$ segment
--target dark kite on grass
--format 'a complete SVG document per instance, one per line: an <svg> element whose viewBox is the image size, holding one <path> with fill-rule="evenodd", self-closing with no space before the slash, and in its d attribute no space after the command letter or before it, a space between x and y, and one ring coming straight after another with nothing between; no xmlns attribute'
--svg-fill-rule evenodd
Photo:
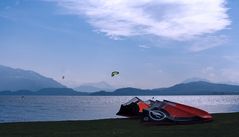
<svg viewBox="0 0 239 137"><path fill-rule="evenodd" d="M142 121L146 122L162 124L184 124L197 123L208 122L213 120L212 116L207 112L198 108L170 101L165 100L161 101L156 100L156 101L151 100L145 101L140 100L139 98L135 97L126 103L121 105L121 107L117 115L129 117L136 117L142 119Z"/></svg>

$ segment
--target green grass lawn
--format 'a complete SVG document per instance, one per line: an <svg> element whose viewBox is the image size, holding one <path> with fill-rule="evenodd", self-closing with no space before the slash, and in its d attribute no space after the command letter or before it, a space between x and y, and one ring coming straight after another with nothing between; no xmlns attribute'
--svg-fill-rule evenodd
<svg viewBox="0 0 239 137"><path fill-rule="evenodd" d="M217 114L213 115L214 121L209 123L188 125L146 125L142 123L138 120L126 119L113 119L101 120L79 121L74 121L52 122L34 122L18 123L0 124L0 137L239 137L239 113L229 113L227 114Z"/></svg>

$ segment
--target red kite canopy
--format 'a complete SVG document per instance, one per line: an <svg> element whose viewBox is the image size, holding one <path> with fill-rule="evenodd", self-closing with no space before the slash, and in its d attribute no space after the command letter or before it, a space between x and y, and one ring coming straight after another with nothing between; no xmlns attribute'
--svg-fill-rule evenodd
<svg viewBox="0 0 239 137"><path fill-rule="evenodd" d="M118 113L116 114L119 115L129 117L141 117L141 118L144 122L165 123L182 123L180 124L187 123L195 123L212 121L212 116L207 112L203 110L197 108L182 104L165 100L163 101L157 101L159 100L154 101L150 100L146 101L143 101L136 97L124 104L122 104L120 109Z"/></svg>

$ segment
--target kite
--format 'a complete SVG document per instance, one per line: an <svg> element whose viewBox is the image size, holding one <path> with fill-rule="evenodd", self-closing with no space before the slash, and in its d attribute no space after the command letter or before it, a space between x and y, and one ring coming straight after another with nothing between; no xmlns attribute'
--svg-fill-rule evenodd
<svg viewBox="0 0 239 137"><path fill-rule="evenodd" d="M111 73L111 77L113 77L119 74L119 72L118 71L114 71Z"/></svg>

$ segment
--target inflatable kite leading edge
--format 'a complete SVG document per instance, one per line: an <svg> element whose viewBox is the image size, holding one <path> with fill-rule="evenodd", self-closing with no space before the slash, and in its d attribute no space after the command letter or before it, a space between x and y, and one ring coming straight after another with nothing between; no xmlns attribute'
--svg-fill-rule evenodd
<svg viewBox="0 0 239 137"><path fill-rule="evenodd" d="M117 115L129 117L137 117L142 119L142 121L163 124L176 124L193 123L197 123L208 122L213 120L212 116L207 112L198 108L170 101L165 100L161 101L156 100L156 101L151 100L143 101L136 97L126 103L121 105L120 109Z"/></svg>

